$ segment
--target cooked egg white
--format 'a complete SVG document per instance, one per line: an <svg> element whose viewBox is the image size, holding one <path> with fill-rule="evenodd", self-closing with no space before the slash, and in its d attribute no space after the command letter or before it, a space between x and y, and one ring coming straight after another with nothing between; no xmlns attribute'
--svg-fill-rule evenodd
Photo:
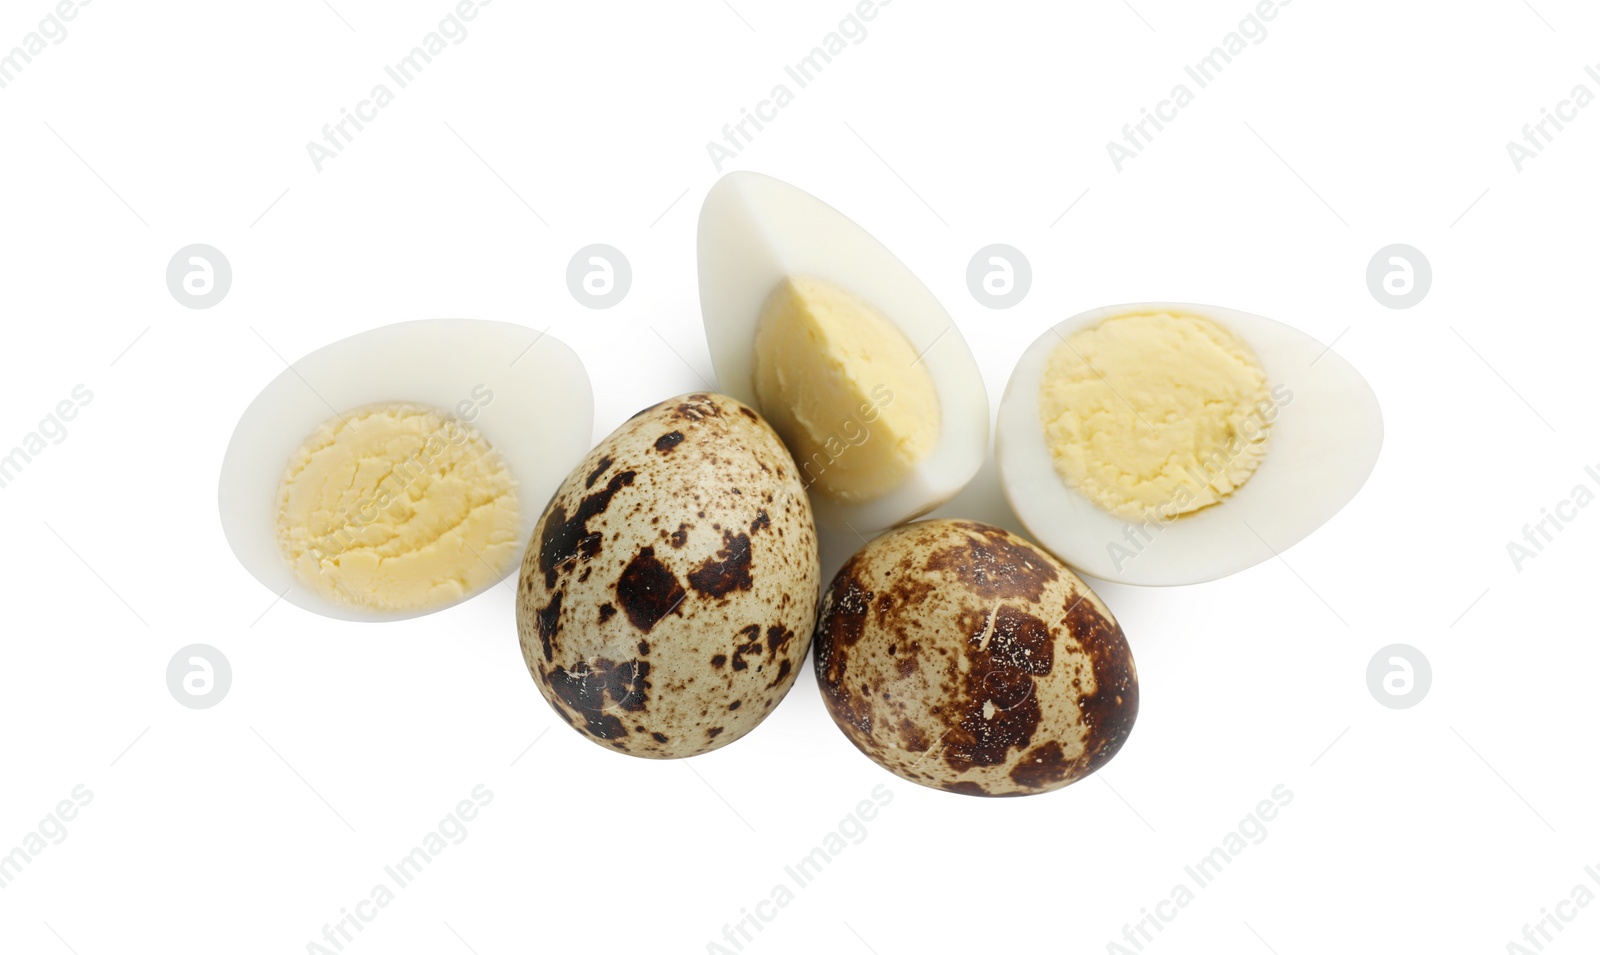
<svg viewBox="0 0 1600 955"><path fill-rule="evenodd" d="M388 325L333 343L301 358L269 383L242 414L224 457L219 485L219 510L228 543L247 570L283 601L326 616L356 620L397 620L436 611L482 592L512 571L545 501L588 448L593 422L593 396L583 364L566 345L534 329L501 322L441 319Z"/></svg>
<svg viewBox="0 0 1600 955"><path fill-rule="evenodd" d="M997 468L1002 492L1025 529L1044 547L1079 571L1106 580L1139 585L1181 585L1224 577L1277 555L1312 533L1353 499L1373 470L1383 441L1383 420L1375 394L1358 372L1330 348L1294 328L1249 313L1200 305L1153 303L1100 308L1066 320L1041 335L1021 356L1002 400L996 435Z"/></svg>
<svg viewBox="0 0 1600 955"><path fill-rule="evenodd" d="M857 224L818 199L784 182L742 171L726 176L711 189L700 214L698 246L699 286L707 340L722 391L758 409L784 437L810 489L819 524L869 533L922 515L954 496L979 470L988 448L989 406L979 368L958 329L933 294L898 258Z"/></svg>

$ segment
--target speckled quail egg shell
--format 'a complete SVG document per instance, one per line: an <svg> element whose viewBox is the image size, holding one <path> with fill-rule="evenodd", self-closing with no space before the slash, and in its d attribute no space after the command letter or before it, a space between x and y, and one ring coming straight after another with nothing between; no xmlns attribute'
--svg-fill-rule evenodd
<svg viewBox="0 0 1600 955"><path fill-rule="evenodd" d="M319 426L335 416L370 404L417 403L450 413L469 400L475 406L470 424L503 458L517 482L524 537L532 531L539 507L589 446L593 426L593 395L587 374L576 352L544 332L514 324L473 319L430 319L387 325L330 344L294 362L267 384L242 414L225 453L219 481L219 509L225 536L240 563L270 591L286 602L331 618L366 621L400 620L443 610L384 612L337 604L303 588L279 549L276 524L279 486L290 458ZM515 570L514 561L501 576L460 597L469 600Z"/></svg>
<svg viewBox="0 0 1600 955"><path fill-rule="evenodd" d="M1383 441L1383 419L1376 395L1360 373L1327 345L1294 328L1263 317L1231 309L1183 303L1145 303L1100 308L1074 316L1045 332L1028 348L1016 366L1002 400L996 432L996 457L1002 490L1021 523L1041 545L1082 573L1118 583L1152 586L1193 584L1228 576L1282 553L1328 521L1355 497L1375 467ZM1202 316L1234 332L1256 352L1272 388L1286 387L1291 398L1278 403L1264 460L1246 483L1221 502L1147 531L1102 509L1063 481L1054 467L1039 413L1040 387L1052 352L1076 331L1119 315L1164 312Z"/></svg>
<svg viewBox="0 0 1600 955"><path fill-rule="evenodd" d="M872 304L901 330L929 372L940 402L941 430L936 446L901 486L876 499L850 505L818 496L813 503L820 521L831 526L851 525L863 531L893 526L934 509L960 491L975 475L988 452L990 419L988 395L977 364L963 336L937 298L899 258L863 228L816 197L780 180L749 171L726 174L711 188L700 214L698 237L699 288L705 331L720 389L760 411L753 381L756 333L765 301L783 279L794 275L819 278L850 291Z"/></svg>
<svg viewBox="0 0 1600 955"><path fill-rule="evenodd" d="M816 533L807 497L790 456L774 431L752 409L724 395L691 393L640 412L596 447L562 484L539 521L524 558L517 601L518 626L524 658L541 693L563 720L597 744L640 757L677 758L712 751L746 735L764 719L791 688L808 651L820 582Z"/></svg>
<svg viewBox="0 0 1600 955"><path fill-rule="evenodd" d="M895 774L921 785L967 795L1014 796L1057 790L1095 771L1117 754L1132 730L1139 703L1137 673L1128 643L1108 608L1079 578L1050 555L999 527L971 521L935 520L911 524L874 539L841 568L824 597L817 624L815 668L826 707L846 736L866 755Z"/></svg>

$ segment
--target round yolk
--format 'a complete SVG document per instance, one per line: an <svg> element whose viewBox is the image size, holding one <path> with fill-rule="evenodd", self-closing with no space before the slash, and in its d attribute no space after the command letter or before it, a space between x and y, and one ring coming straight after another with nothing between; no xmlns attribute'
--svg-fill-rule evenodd
<svg viewBox="0 0 1600 955"><path fill-rule="evenodd" d="M323 423L291 457L279 487L276 522L280 550L303 586L338 604L385 612L431 610L454 602L501 578L519 556L521 517L515 482L503 458L475 431L444 413L418 405L396 404L360 408Z"/></svg>
<svg viewBox="0 0 1600 955"><path fill-rule="evenodd" d="M1102 509L1130 521L1169 520L1217 504L1244 485L1263 461L1279 402L1254 351L1230 331L1207 318L1165 313L1119 315L1071 334L1051 353L1038 399L1045 440L1059 477Z"/></svg>

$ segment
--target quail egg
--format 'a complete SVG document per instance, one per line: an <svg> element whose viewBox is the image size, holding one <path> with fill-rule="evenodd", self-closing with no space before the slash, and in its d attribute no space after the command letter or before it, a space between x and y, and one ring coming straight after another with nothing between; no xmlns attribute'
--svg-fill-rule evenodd
<svg viewBox="0 0 1600 955"><path fill-rule="evenodd" d="M1002 401L995 437L1001 489L1024 527L1043 546L1078 571L1122 584L1181 585L1224 577L1275 556L1312 533L1353 499L1377 464L1384 426L1376 395L1360 374L1338 353L1295 328L1242 311L1187 304L1157 303L1100 308L1066 320L1041 335L1018 361Z"/></svg>
<svg viewBox="0 0 1600 955"><path fill-rule="evenodd" d="M977 472L988 450L989 403L976 361L946 310L911 270L861 227L814 196L777 179L741 171L724 177L711 189L700 214L698 242L699 286L705 330L720 388L761 412L787 444L823 523L866 531L892 526L930 511L956 494Z"/></svg>
<svg viewBox="0 0 1600 955"><path fill-rule="evenodd" d="M516 605L522 653L538 689L561 718L591 741L638 757L684 758L717 749L747 734L766 717L791 688L808 651L820 581L816 532L809 503L791 457L772 429L750 407L720 394L689 394L643 410L597 446L562 483L542 515L526 550Z"/></svg>
<svg viewBox="0 0 1600 955"><path fill-rule="evenodd" d="M921 785L967 795L1016 796L1059 789L1095 771L1119 752L1133 728L1139 701L1137 675L1129 645L1106 605L1069 569L1025 540L995 526L971 521L931 520L900 527L870 542L841 568L823 598L816 628L814 666L826 707L841 730L864 754L895 774Z"/></svg>
<svg viewBox="0 0 1600 955"><path fill-rule="evenodd" d="M481 593L515 570L538 508L589 444L592 425L592 392L582 363L566 345L531 328L491 321L440 319L388 325L330 344L295 362L267 384L242 415L223 458L218 502L226 539L243 566L274 594L289 603L334 618L374 621L402 619L436 611Z"/></svg>

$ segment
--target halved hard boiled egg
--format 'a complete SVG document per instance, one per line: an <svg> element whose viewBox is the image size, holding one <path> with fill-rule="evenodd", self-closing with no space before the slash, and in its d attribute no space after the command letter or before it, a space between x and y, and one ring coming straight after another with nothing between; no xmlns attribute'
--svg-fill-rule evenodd
<svg viewBox="0 0 1600 955"><path fill-rule="evenodd" d="M890 527L927 512L954 496L978 471L988 448L989 406L979 369L959 330L934 295L898 258L857 224L811 194L767 176L742 171L727 175L712 188L701 211L698 240L699 288L708 344L722 391L758 409L786 443L807 486L820 523L845 523L863 533Z"/></svg>
<svg viewBox="0 0 1600 955"><path fill-rule="evenodd" d="M281 599L325 616L356 620L395 620L434 612L476 595L514 571L546 501L590 444L594 401L585 368L572 349L536 329L492 321L441 319L389 325L333 343L294 363L265 387L242 415L223 460L219 491L220 518L231 548L248 571Z"/></svg>
<svg viewBox="0 0 1600 955"><path fill-rule="evenodd" d="M1243 311L1190 304L1152 303L1099 308L1063 321L1038 338L1019 360L1002 400L996 432L997 467L1003 492L1022 524L1040 544L1079 571L1105 580L1138 585L1182 585L1224 577L1277 555L1312 533L1352 500L1373 470L1382 444L1383 422L1376 396L1359 373L1328 346L1289 326Z"/></svg>

